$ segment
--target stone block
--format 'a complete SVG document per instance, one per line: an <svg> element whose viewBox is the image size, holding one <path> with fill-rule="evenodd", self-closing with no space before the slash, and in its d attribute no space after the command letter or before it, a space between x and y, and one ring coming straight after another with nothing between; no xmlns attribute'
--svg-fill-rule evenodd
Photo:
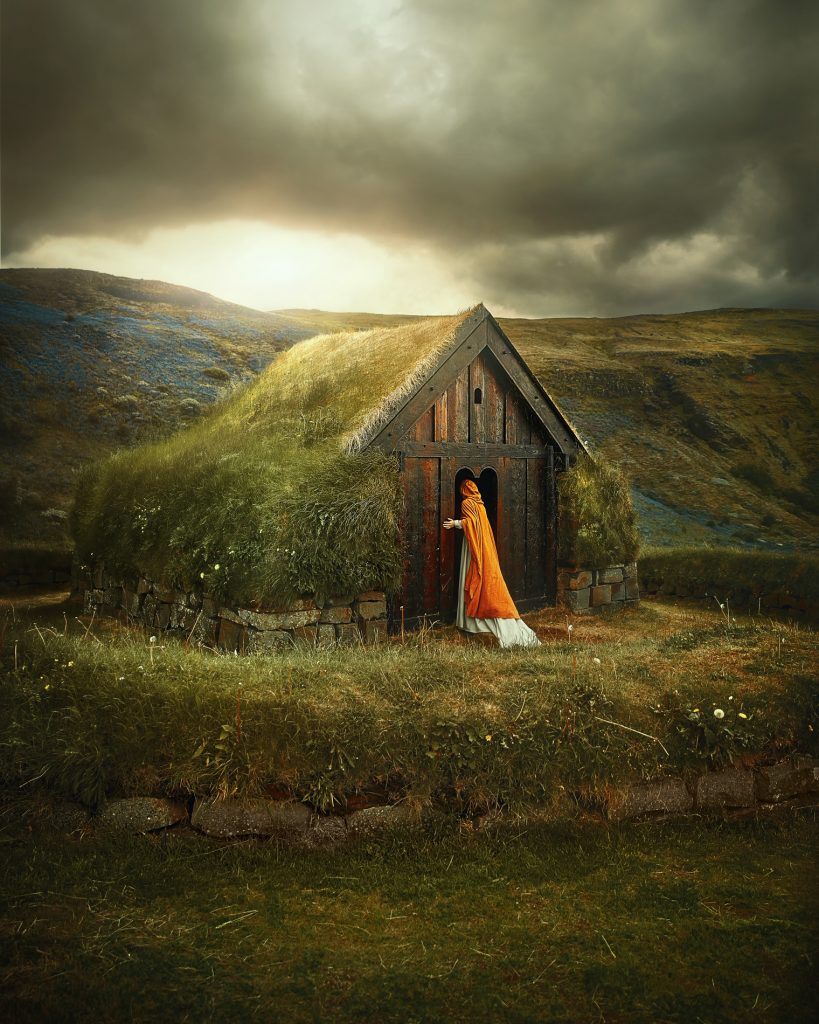
<svg viewBox="0 0 819 1024"><path fill-rule="evenodd" d="M573 590L583 589L591 586L593 582L593 575L591 571L583 570L561 570L560 578L566 589ZM562 576L565 571L566 575Z"/></svg>
<svg viewBox="0 0 819 1024"><path fill-rule="evenodd" d="M597 607L611 603L611 586L606 584L590 587L590 602L591 607Z"/></svg>
<svg viewBox="0 0 819 1024"><path fill-rule="evenodd" d="M347 828L351 835L362 835L375 834L396 829L411 829L419 827L421 823L421 816L405 803L386 806L375 806L360 809L347 816Z"/></svg>
<svg viewBox="0 0 819 1024"><path fill-rule="evenodd" d="M315 647L317 639L317 625L310 625L308 626L298 626L289 631L293 639L293 643L299 646Z"/></svg>
<svg viewBox="0 0 819 1024"><path fill-rule="evenodd" d="M197 800L191 816L191 824L195 829L211 836L226 838L250 835L263 836L280 835L298 837L306 833L310 820L310 812L304 804L287 801L275 801L256 798L252 799L238 799L210 802Z"/></svg>
<svg viewBox="0 0 819 1024"><path fill-rule="evenodd" d="M356 646L362 643L362 638L357 625L353 623L348 624L341 624L335 626L337 641L339 644L347 646Z"/></svg>
<svg viewBox="0 0 819 1024"><path fill-rule="evenodd" d="M637 578L632 578L626 579L625 584L625 597L629 600L639 600L639 586Z"/></svg>
<svg viewBox="0 0 819 1024"><path fill-rule="evenodd" d="M327 846L345 841L348 836L347 822L343 816L329 815L314 815L306 832L301 835L299 841L309 847Z"/></svg>
<svg viewBox="0 0 819 1024"><path fill-rule="evenodd" d="M248 624L248 620L240 615L240 613L226 606L222 606L218 610L217 614L220 619L224 619L238 625L244 625ZM264 628L266 627L258 626L255 628Z"/></svg>
<svg viewBox="0 0 819 1024"><path fill-rule="evenodd" d="M183 804L175 801L150 797L136 797L108 801L100 810L93 820L96 828L101 830L134 833L144 833L167 828L187 820L187 812Z"/></svg>
<svg viewBox="0 0 819 1024"><path fill-rule="evenodd" d="M759 800L766 802L777 802L813 791L816 785L817 766L810 758L800 758L792 761L784 761L772 766L760 768L756 776L756 794Z"/></svg>
<svg viewBox="0 0 819 1024"><path fill-rule="evenodd" d="M244 652L246 645L246 629L229 620L220 618L219 623L217 639L218 646L228 651L235 651ZM159 611L169 606L161 605Z"/></svg>
<svg viewBox="0 0 819 1024"><path fill-rule="evenodd" d="M385 593L381 591L371 590L358 594L356 599L360 602L381 601L385 601Z"/></svg>
<svg viewBox="0 0 819 1024"><path fill-rule="evenodd" d="M123 606L128 614L135 617L139 615L141 608L141 596L135 591L125 589L123 592Z"/></svg>
<svg viewBox="0 0 819 1024"><path fill-rule="evenodd" d="M598 584L612 584L622 582L624 577L622 565L616 565L601 569L598 573Z"/></svg>
<svg viewBox="0 0 819 1024"><path fill-rule="evenodd" d="M60 832L67 833L73 832L85 827L91 818L88 809L76 802L67 801L57 803L51 806L42 820L45 825Z"/></svg>
<svg viewBox="0 0 819 1024"><path fill-rule="evenodd" d="M574 590L568 591L565 595L565 601L569 609L574 612L588 611L590 602L590 588L585 588L580 590Z"/></svg>
<svg viewBox="0 0 819 1024"><path fill-rule="evenodd" d="M202 602L202 608L203 616L209 618L216 618L219 610L216 602L211 597L203 597Z"/></svg>
<svg viewBox="0 0 819 1024"><path fill-rule="evenodd" d="M624 564L624 579L636 579L638 574L637 569L637 563L634 562Z"/></svg>
<svg viewBox="0 0 819 1024"><path fill-rule="evenodd" d="M260 631L250 630L246 639L246 649L250 652L258 654L273 654L285 649L292 648L293 644L293 636L287 631Z"/></svg>
<svg viewBox="0 0 819 1024"><path fill-rule="evenodd" d="M157 601L161 603L175 604L181 596L184 600L184 595L178 594L175 590L167 589L162 589L155 592Z"/></svg>
<svg viewBox="0 0 819 1024"><path fill-rule="evenodd" d="M337 606L339 607L326 606L323 610L320 619L320 623L330 623L334 624L351 622L352 617L352 612L349 606Z"/></svg>
<svg viewBox="0 0 819 1024"><path fill-rule="evenodd" d="M375 644L385 642L387 638L387 620L379 619L377 620L366 620L363 624L363 634L365 643L370 644Z"/></svg>
<svg viewBox="0 0 819 1024"><path fill-rule="evenodd" d="M317 628L316 641L316 646L324 648L335 646L336 642L336 634L334 626L330 624L319 624Z"/></svg>
<svg viewBox="0 0 819 1024"><path fill-rule="evenodd" d="M643 783L634 784L617 791L608 803L607 813L611 820L620 821L650 813L687 813L693 809L693 798L682 780L677 778L666 778Z"/></svg>
<svg viewBox="0 0 819 1024"><path fill-rule="evenodd" d="M93 580L94 588L99 590L104 588L105 584L105 578L104 567L101 565L94 569L93 574Z"/></svg>
<svg viewBox="0 0 819 1024"><path fill-rule="evenodd" d="M244 609L239 609L238 614L240 620L260 630L273 630L292 629L317 623L321 613L314 605L311 609L291 611L279 613L265 613ZM219 617L223 617L221 611Z"/></svg>
<svg viewBox="0 0 819 1024"><path fill-rule="evenodd" d="M626 587L625 582L611 583L611 602L617 602L625 600L626 594Z"/></svg>
<svg viewBox="0 0 819 1024"><path fill-rule="evenodd" d="M121 606L122 600L122 591L120 587L111 586L106 588L104 592L103 602L108 605L117 608Z"/></svg>
<svg viewBox="0 0 819 1024"><path fill-rule="evenodd" d="M139 579L136 590L139 595L143 595L152 591L152 582L143 577Z"/></svg>
<svg viewBox="0 0 819 1024"><path fill-rule="evenodd" d="M354 599L354 595L350 594L351 595L336 595L328 597L325 601L324 606L325 608L329 607L350 606Z"/></svg>
<svg viewBox="0 0 819 1024"><path fill-rule="evenodd" d="M737 808L754 806L755 800L754 775L749 771L737 769L729 769L723 771L706 773L698 778L696 788L696 805L699 810L717 810L730 807Z"/></svg>
<svg viewBox="0 0 819 1024"><path fill-rule="evenodd" d="M160 629L166 629L170 626L171 614L171 606L165 602L157 606L155 617L155 624Z"/></svg>
<svg viewBox="0 0 819 1024"><path fill-rule="evenodd" d="M382 601L359 601L357 605L357 614L363 619L367 620L381 618L385 617L387 612L386 603L383 599Z"/></svg>

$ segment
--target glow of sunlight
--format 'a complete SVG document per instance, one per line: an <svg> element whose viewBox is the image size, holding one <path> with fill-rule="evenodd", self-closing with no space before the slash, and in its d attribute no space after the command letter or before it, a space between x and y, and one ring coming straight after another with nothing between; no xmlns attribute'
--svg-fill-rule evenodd
<svg viewBox="0 0 819 1024"><path fill-rule="evenodd" d="M136 278L155 279L200 289L227 300L264 310L301 307L345 311L421 313L453 313L482 299L473 295L468 282L456 280L440 258L422 246L403 243L390 246L355 235L283 229L252 221L232 220L174 228L154 229L138 240L125 241L102 237L49 237L4 261L4 266L73 267Z"/></svg>

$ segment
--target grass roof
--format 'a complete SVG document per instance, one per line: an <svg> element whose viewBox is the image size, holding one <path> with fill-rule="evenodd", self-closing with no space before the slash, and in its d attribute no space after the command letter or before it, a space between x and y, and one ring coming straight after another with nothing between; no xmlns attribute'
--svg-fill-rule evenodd
<svg viewBox="0 0 819 1024"><path fill-rule="evenodd" d="M377 587L392 589L398 582L401 561L397 543L398 481L394 459L363 449L406 397L424 379L470 314L426 319L393 328L317 336L282 353L251 385L230 395L195 424L165 440L118 454L81 472L71 521L80 561L101 562L125 575L145 574L177 585L200 579L216 594L275 607L302 592L341 593Z"/></svg>

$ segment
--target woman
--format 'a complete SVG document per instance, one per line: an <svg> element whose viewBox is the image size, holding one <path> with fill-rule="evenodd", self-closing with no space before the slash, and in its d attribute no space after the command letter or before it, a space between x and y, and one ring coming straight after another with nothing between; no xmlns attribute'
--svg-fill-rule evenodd
<svg viewBox="0 0 819 1024"><path fill-rule="evenodd" d="M467 543L462 546L462 551L456 624L459 629L473 633L493 633L501 647L523 646L528 647L540 646L540 642L535 633L523 622L509 593L501 572L494 538L480 493L474 480L467 479L461 485L462 507L460 520L447 519L443 524L444 529L461 528L464 532Z"/></svg>

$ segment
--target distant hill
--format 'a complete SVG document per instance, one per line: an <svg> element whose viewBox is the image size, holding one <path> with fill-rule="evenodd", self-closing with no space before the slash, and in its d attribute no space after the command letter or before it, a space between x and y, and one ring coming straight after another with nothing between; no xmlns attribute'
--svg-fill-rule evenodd
<svg viewBox="0 0 819 1024"><path fill-rule="evenodd" d="M105 456L114 449L175 430L232 385L252 378L283 348L314 332L282 315L264 313L220 300L209 294L156 281L144 281L79 270L12 269L0 273L0 541L35 540L59 543L65 536L64 518L71 499L73 470L84 461Z"/></svg>
<svg viewBox="0 0 819 1024"><path fill-rule="evenodd" d="M643 315L604 319L500 319L504 330L590 446L619 462L632 478L644 538L655 543L726 543L773 547L816 547L819 540L819 427L817 382L819 378L819 310L726 309L670 315ZM287 315L313 329L327 331L402 323L408 318L289 309Z"/></svg>
<svg viewBox="0 0 819 1024"><path fill-rule="evenodd" d="M644 536L649 542L734 543L772 547L817 546L819 499L817 389L819 374L819 310L719 310L675 315L650 315L603 319L500 320L505 330L589 445L621 463L632 478ZM0 543L27 541L65 542L65 515L71 501L73 470L85 461L177 429L230 387L254 377L281 349L314 334L400 324L415 317L292 309L266 313L235 305L188 288L76 270L4 270L0 280Z"/></svg>

